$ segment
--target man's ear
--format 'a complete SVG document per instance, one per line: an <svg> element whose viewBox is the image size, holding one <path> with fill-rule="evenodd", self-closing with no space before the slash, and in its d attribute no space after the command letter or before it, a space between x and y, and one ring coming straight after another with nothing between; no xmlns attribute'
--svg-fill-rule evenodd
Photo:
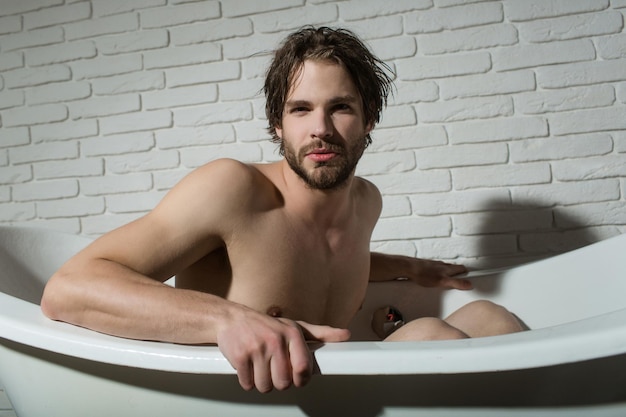
<svg viewBox="0 0 626 417"><path fill-rule="evenodd" d="M365 135L370 134L374 127L374 122L370 122L365 125Z"/></svg>
<svg viewBox="0 0 626 417"><path fill-rule="evenodd" d="M277 136L281 139L283 139L282 130L283 129L279 126L275 126L274 128Z"/></svg>

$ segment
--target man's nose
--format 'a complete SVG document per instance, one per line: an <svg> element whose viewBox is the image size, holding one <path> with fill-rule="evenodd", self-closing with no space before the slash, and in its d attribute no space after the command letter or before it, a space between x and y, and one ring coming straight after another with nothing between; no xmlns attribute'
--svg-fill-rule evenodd
<svg viewBox="0 0 626 417"><path fill-rule="evenodd" d="M331 137L334 131L334 127L331 118L329 114L319 111L321 112L316 113L314 119L312 133L314 137L321 138Z"/></svg>

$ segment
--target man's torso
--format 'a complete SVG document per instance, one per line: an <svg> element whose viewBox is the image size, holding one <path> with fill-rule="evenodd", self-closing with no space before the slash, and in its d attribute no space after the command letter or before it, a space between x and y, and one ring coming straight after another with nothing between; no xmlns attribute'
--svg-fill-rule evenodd
<svg viewBox="0 0 626 417"><path fill-rule="evenodd" d="M340 226L326 230L290 214L287 204L279 199L268 209L257 211L239 220L239 226L231 238L225 240L223 247L212 252L177 275L177 286L209 292L268 314L313 323L345 327L360 307L366 290L369 276L370 256L369 247L371 234L378 212L373 217L369 198L374 187L357 178L352 186L363 188L355 192L354 211ZM272 172L264 172L270 178ZM265 179L274 183L274 179Z"/></svg>

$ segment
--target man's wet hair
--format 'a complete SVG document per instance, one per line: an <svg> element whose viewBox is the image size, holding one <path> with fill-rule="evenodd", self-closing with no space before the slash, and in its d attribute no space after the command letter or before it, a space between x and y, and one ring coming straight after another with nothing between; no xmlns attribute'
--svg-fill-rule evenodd
<svg viewBox="0 0 626 417"><path fill-rule="evenodd" d="M274 142L280 144L280 154L284 154L282 140L277 136L275 128L282 126L282 118L286 99L292 85L299 75L306 60L334 62L343 66L349 74L361 96L365 124L374 125L380 121L381 114L393 85L392 77L394 73L388 65L372 54L366 45L352 32L346 29L323 27L305 27L288 36L275 52L273 60L267 72L264 88L266 100L266 114L269 126L268 130ZM369 133L366 137L366 146L372 142Z"/></svg>

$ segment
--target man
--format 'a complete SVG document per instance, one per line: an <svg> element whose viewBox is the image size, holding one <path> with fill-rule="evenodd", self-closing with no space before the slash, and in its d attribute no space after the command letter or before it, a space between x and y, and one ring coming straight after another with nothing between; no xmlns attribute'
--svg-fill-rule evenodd
<svg viewBox="0 0 626 417"><path fill-rule="evenodd" d="M306 339L331 343L349 340L347 326L362 304L368 282L407 277L422 285L470 290L470 282L453 277L465 271L464 267L406 257L369 253L371 234L382 207L380 192L370 183L354 175L356 165L370 140L370 133L377 122L391 84L383 63L373 56L355 36L344 30L306 28L289 36L277 52L265 83L269 129L285 158L276 163L247 165L233 160L217 160L194 171L173 188L150 214L103 236L66 263L48 282L41 305L46 316L121 337L193 344L216 343L237 372L241 387L263 392L306 384L314 369ZM473 302L446 319L424 318L407 324L387 338L393 341L472 337L505 333L521 330L511 314L497 305ZM176 289L161 283L176 274Z"/></svg>

